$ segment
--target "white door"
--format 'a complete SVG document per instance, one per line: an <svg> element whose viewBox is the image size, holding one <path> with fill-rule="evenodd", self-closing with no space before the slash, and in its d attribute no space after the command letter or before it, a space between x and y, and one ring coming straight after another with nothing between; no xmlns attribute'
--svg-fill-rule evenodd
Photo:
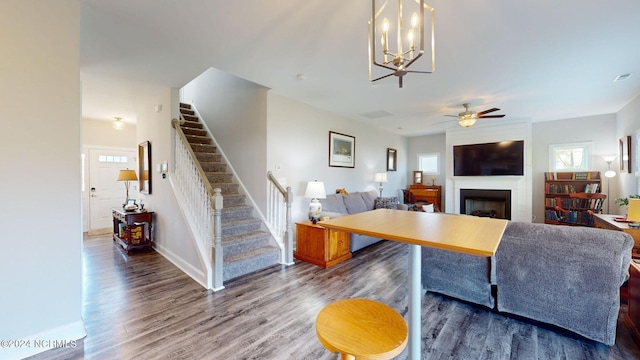
<svg viewBox="0 0 640 360"><path fill-rule="evenodd" d="M89 229L91 231L113 227L111 208L121 208L126 196L125 183L117 181L119 170L124 169L133 169L137 171L136 154L135 150L119 150L89 149L89 218L90 222ZM129 198L138 198L138 185L137 181L131 181L129 189Z"/></svg>

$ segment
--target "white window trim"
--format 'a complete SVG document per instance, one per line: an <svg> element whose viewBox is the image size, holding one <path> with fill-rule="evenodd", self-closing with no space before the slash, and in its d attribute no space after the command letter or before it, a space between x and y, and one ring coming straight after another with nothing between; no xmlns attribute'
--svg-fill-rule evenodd
<svg viewBox="0 0 640 360"><path fill-rule="evenodd" d="M593 143L589 141L590 142L561 143L563 144L549 144L549 171L555 172L556 171L586 171L590 170L589 168L593 151ZM583 166L579 168L565 169L556 169L555 152L558 150L570 148L577 148L582 147L585 152Z"/></svg>
<svg viewBox="0 0 640 360"><path fill-rule="evenodd" d="M424 175L440 175L440 153L419 153L421 154L417 154L417 164L418 170L422 171ZM431 157L433 156L435 157L436 165L436 171L434 172L429 172L424 170L421 165L422 163L422 158L427 156Z"/></svg>

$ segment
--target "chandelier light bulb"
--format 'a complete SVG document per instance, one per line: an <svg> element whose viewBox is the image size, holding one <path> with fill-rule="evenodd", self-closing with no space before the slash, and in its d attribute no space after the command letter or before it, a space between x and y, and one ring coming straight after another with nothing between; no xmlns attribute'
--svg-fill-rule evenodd
<svg viewBox="0 0 640 360"><path fill-rule="evenodd" d="M418 23L418 17L417 13L414 12L412 15L411 20L411 24L413 28L417 27Z"/></svg>

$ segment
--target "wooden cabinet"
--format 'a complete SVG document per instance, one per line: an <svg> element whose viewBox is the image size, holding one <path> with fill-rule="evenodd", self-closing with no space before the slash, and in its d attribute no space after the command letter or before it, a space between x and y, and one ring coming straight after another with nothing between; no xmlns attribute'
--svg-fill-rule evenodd
<svg viewBox="0 0 640 360"><path fill-rule="evenodd" d="M123 247L128 253L132 249L142 248L143 249L151 249L152 245L153 216L153 212L126 211L118 209L112 209L113 221L113 240Z"/></svg>
<svg viewBox="0 0 640 360"><path fill-rule="evenodd" d="M409 191L414 197L416 202L426 202L434 204L435 211L442 211L441 202L441 186L416 184L409 185Z"/></svg>
<svg viewBox="0 0 640 360"><path fill-rule="evenodd" d="M304 221L296 223L296 251L293 253L295 258L326 268L334 265L352 257L349 247L350 234L346 232L327 229L318 224L314 224L310 221Z"/></svg>
<svg viewBox="0 0 640 360"><path fill-rule="evenodd" d="M624 321L634 338L637 344L640 345L640 264L634 261L630 263L628 286L628 309L627 314L624 315Z"/></svg>
<svg viewBox="0 0 640 360"><path fill-rule="evenodd" d="M569 194L574 193L601 193L601 179L600 172L596 171L588 171L584 172L545 172L545 196L544 200L545 208L545 223L554 224L558 224L558 220L559 214L555 207L558 206L566 209L570 207L567 203L571 201Z"/></svg>

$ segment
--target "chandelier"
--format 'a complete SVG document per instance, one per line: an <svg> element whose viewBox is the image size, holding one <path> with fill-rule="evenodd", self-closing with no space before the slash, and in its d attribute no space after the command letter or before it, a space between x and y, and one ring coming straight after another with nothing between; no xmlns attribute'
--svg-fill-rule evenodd
<svg viewBox="0 0 640 360"><path fill-rule="evenodd" d="M403 77L409 73L433 73L435 69L435 40L434 31L435 27L434 8L424 3L424 0L415 0L417 5L407 7L407 14L411 13L409 29L404 33L403 22L404 12L403 0L398 0L397 14L390 8L386 8L389 0L385 0L379 9L376 5L376 0L372 0L372 13L369 23L369 81L374 82L393 75L399 78L399 87L403 88ZM410 66L425 53L425 14L428 10L431 14L431 71L407 70ZM372 73L374 65L393 71L391 73L375 78ZM389 32L395 26L396 37L395 44L389 44ZM398 16L395 25L390 22L386 16ZM396 45L397 52L390 51L391 45ZM377 38L381 45L379 52L376 46ZM410 6L413 1L409 1Z"/></svg>

